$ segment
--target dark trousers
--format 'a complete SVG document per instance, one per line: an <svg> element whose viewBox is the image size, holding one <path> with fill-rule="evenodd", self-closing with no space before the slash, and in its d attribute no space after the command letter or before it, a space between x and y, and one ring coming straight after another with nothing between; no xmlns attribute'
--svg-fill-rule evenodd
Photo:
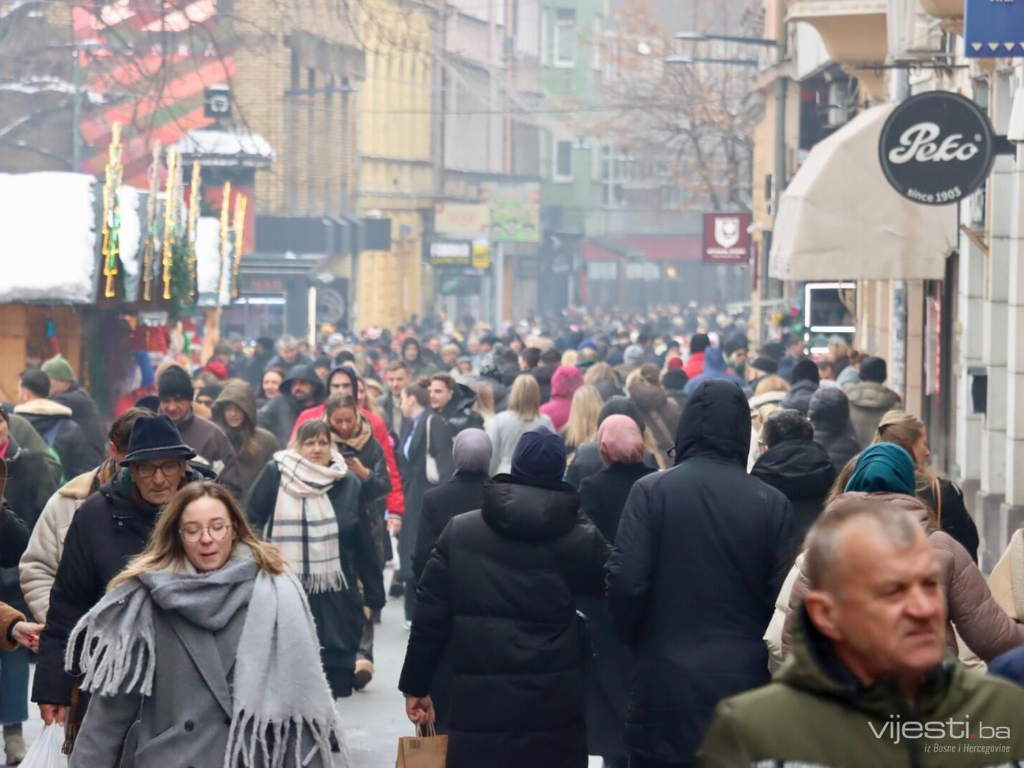
<svg viewBox="0 0 1024 768"><path fill-rule="evenodd" d="M629 757L629 768L690 768L694 764L687 762L667 762L634 753Z"/></svg>

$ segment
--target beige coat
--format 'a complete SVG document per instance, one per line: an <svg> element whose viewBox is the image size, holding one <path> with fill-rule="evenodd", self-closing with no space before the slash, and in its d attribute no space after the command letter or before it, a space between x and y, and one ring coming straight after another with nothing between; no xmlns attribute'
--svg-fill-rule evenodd
<svg viewBox="0 0 1024 768"><path fill-rule="evenodd" d="M1013 620L1020 621L1024 620L1024 531L1018 529L1013 535L1005 552L994 568L988 582L994 599Z"/></svg>
<svg viewBox="0 0 1024 768"><path fill-rule="evenodd" d="M959 653L958 636L983 661L990 661L1003 653L1024 644L1024 626L1012 620L995 600L978 568L962 545L944 532L931 532L928 539L940 569L940 577L948 609L947 646L955 653ZM776 603L776 614L765 637L770 653L771 665L785 659L789 652L792 623L809 589L800 558L793 568L799 571L795 579L787 578L785 584L793 584L787 601L782 593ZM904 505L921 519L922 525L927 525L928 511L918 500L889 493L893 501ZM777 619L781 604L786 606L781 628Z"/></svg>
<svg viewBox="0 0 1024 768"><path fill-rule="evenodd" d="M36 621L45 624L49 606L50 593L63 551L65 537L74 515L91 493L98 469L78 476L59 489L47 502L31 535L28 546L20 562L20 583L27 603Z"/></svg>

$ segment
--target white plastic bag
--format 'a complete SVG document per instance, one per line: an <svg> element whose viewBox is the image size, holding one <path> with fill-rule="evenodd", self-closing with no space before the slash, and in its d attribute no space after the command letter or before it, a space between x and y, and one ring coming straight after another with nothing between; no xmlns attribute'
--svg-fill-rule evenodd
<svg viewBox="0 0 1024 768"><path fill-rule="evenodd" d="M24 760L21 764L22 768L68 768L68 758L61 752L65 737L64 727L55 723L44 727L40 735L32 744Z"/></svg>

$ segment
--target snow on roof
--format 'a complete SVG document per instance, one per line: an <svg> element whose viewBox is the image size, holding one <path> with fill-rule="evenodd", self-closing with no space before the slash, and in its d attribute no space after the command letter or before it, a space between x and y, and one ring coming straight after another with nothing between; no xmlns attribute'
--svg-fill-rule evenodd
<svg viewBox="0 0 1024 768"><path fill-rule="evenodd" d="M222 282L221 277L222 264L220 234L220 220L215 217L200 217L198 224L196 243L197 277L200 305L207 306L227 305L231 303L231 287L233 283L233 274ZM233 262L224 263L224 269L233 271ZM225 292L217 297L222 286Z"/></svg>
<svg viewBox="0 0 1024 768"><path fill-rule="evenodd" d="M90 175L61 172L40 172L24 174L0 174L0 265L0 302L52 301L86 303L94 300L94 282L97 266L94 200L94 179Z"/></svg>
<svg viewBox="0 0 1024 768"><path fill-rule="evenodd" d="M223 165L250 164L262 166L268 165L276 160L276 155L270 144L260 134L239 132L234 130L200 129L187 132L173 147L183 156L200 160L205 165Z"/></svg>
<svg viewBox="0 0 1024 768"><path fill-rule="evenodd" d="M142 239L142 223L139 211L139 199L140 191L130 186L122 186L119 190L120 222L121 227L119 235L120 258L127 276L137 276L140 272L139 252Z"/></svg>
<svg viewBox="0 0 1024 768"><path fill-rule="evenodd" d="M32 95L50 92L71 95L75 94L75 86L63 79L50 76L34 76L15 81L0 82L0 91L28 94ZM106 99L101 94L83 87L82 91L91 103L98 104L105 103Z"/></svg>

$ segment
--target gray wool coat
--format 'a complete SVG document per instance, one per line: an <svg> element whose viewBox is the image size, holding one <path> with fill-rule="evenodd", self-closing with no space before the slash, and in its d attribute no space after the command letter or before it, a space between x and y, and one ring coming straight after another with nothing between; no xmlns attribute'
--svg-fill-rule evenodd
<svg viewBox="0 0 1024 768"><path fill-rule="evenodd" d="M247 610L240 609L224 629L216 633L200 628L175 612L165 611L154 604L156 666L152 697L143 698L136 692L109 697L93 696L72 753L69 768L170 768L223 768L232 714L232 685L235 657ZM308 764L313 768L330 768L330 757L317 756ZM117 755L123 744L125 753L118 764ZM286 765L292 768L296 765L290 755Z"/></svg>

